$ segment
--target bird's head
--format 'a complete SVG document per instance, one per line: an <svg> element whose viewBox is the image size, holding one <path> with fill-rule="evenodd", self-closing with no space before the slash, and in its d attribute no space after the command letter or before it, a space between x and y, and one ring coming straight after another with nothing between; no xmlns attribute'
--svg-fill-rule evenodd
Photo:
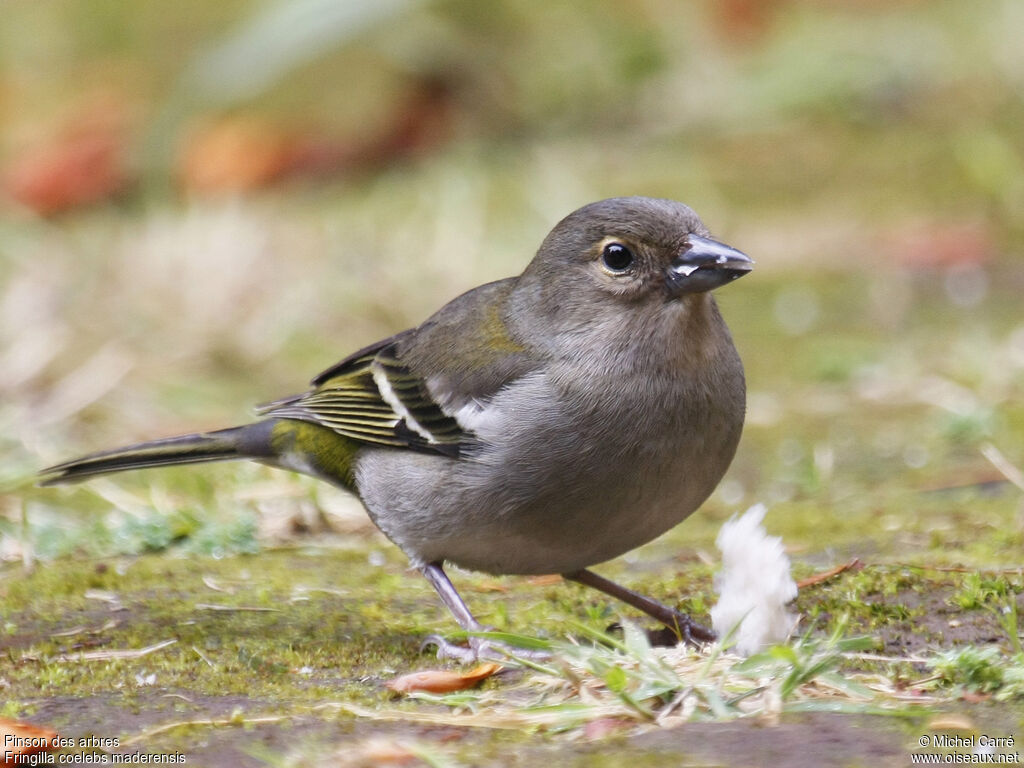
<svg viewBox="0 0 1024 768"><path fill-rule="evenodd" d="M563 285L568 277L584 295L599 300L602 294L627 300L679 301L696 294L702 294L740 278L752 269L753 261L740 251L712 239L697 214L686 205L671 200L640 197L627 197L602 200L580 208L559 222L545 239L526 274L535 274Z"/></svg>

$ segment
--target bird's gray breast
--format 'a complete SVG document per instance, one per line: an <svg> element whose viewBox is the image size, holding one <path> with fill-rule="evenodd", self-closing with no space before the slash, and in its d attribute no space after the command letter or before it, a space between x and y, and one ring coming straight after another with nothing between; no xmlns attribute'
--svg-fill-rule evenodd
<svg viewBox="0 0 1024 768"><path fill-rule="evenodd" d="M743 422L742 369L738 369L740 402L721 393L738 390L735 382L683 375L662 377L631 373L602 381L598 375L581 382L579 374L553 367L526 375L501 390L485 404L465 403L454 412L460 422L477 435L477 443L458 459L382 449L367 450L357 460L356 475L359 493L379 527L416 561L447 560L469 568L497 573L565 573L615 557L665 532L696 509L713 490L732 458Z"/></svg>

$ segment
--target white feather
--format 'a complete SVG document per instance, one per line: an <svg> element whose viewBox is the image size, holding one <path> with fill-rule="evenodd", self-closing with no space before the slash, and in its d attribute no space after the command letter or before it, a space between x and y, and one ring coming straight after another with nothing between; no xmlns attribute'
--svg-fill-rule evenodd
<svg viewBox="0 0 1024 768"><path fill-rule="evenodd" d="M532 403L528 406L521 401L521 396L532 391L538 384L544 385L544 373L534 372L508 383L489 399L484 402L474 399L465 400L454 396L450 391L444 390L440 377L431 377L426 380L428 392L445 414L456 420L462 430L476 435L486 441L499 440L513 428L520 412L538 407L540 402Z"/></svg>
<svg viewBox="0 0 1024 768"><path fill-rule="evenodd" d="M436 443L435 437L416 420L408 409L399 399L395 393L387 377L386 372L378 362L372 362L371 367L373 379L384 401L395 413L397 417L395 423L397 424L399 420L403 420L409 428L431 443Z"/></svg>
<svg viewBox="0 0 1024 768"><path fill-rule="evenodd" d="M479 434L489 432L492 426L502 415L496 408L487 406L475 401L470 401L453 412L452 416L463 430Z"/></svg>
<svg viewBox="0 0 1024 768"><path fill-rule="evenodd" d="M715 542L722 554L722 569L715 578L719 599L711 611L712 625L721 638L735 630L735 648L740 654L749 655L785 640L795 627L796 617L786 610L786 604L797 596L797 587L790 574L790 563L779 537L768 536L761 523L767 510L763 504L756 504L739 518L733 517L723 525Z"/></svg>

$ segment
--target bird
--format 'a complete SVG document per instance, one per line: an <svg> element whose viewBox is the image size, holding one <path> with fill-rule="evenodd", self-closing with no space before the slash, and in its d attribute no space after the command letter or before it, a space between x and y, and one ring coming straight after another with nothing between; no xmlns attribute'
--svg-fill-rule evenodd
<svg viewBox="0 0 1024 768"><path fill-rule="evenodd" d="M715 489L734 457L745 420L744 368L712 292L752 271L752 258L713 238L692 208L672 200L637 196L610 198L585 205L555 224L522 274L482 285L455 298L419 325L363 347L313 378L308 391L257 407L258 420L242 426L151 441L87 455L40 471L40 486L69 483L124 470L245 458L310 475L357 494L375 524L427 579L457 622L470 636L468 648L436 638L440 654L471 661L495 650L477 634L484 631L446 574L446 563L495 575L559 574L624 602L665 624L678 639L699 646L716 636L687 615L590 570L665 533L693 513Z"/></svg>

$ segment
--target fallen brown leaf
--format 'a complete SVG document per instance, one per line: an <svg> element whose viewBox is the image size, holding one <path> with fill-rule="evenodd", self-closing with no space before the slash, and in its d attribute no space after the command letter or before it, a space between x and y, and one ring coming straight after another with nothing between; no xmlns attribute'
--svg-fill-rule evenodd
<svg viewBox="0 0 1024 768"><path fill-rule="evenodd" d="M0 718L0 742L3 746L0 752L0 765L5 766L10 765L29 764L26 756L55 749L54 740L58 738L58 734L54 731L23 722L4 718Z"/></svg>
<svg viewBox="0 0 1024 768"><path fill-rule="evenodd" d="M426 692L435 693L445 693L468 689L494 674L502 668L498 663L485 663L477 666L468 672L462 673L451 670L426 670L400 676L390 681L386 685L389 689L398 693Z"/></svg>

